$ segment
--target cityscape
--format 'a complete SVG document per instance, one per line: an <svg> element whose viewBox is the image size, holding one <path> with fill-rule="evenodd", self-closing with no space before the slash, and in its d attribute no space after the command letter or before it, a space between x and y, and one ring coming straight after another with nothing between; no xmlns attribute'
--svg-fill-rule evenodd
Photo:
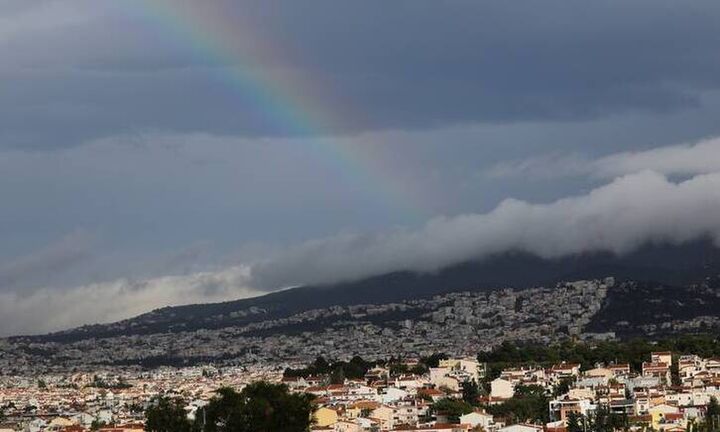
<svg viewBox="0 0 720 432"><path fill-rule="evenodd" d="M183 400L183 412L191 420L198 419L220 388L241 388L259 380L284 386L289 392L311 395L314 405L312 431L467 431L516 432L585 430L584 421L600 421L600 412L626 430L684 431L715 421L713 416L720 416L720 359L658 350L638 360L641 366L637 369L629 363L580 364L564 361L546 365L516 363L492 371L475 357L455 358L444 355L398 359L371 364L356 357L345 364L348 371L358 372L351 365L362 365L360 375L349 378L334 370L330 373L310 374L313 368L332 367L320 357L307 370L256 365L248 367L217 367L210 365L181 368L164 367L149 371L106 371L95 373L75 373L5 376L0 379L0 400L6 430L14 430L19 425L26 431L125 431L144 430L145 410L161 397Z"/></svg>
<svg viewBox="0 0 720 432"><path fill-rule="evenodd" d="M449 0L0 0L0 432L720 432L720 0Z"/></svg>

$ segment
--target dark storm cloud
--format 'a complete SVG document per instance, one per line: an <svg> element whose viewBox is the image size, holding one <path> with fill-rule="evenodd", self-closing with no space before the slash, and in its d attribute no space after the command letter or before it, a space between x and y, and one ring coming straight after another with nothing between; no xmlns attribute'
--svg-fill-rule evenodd
<svg viewBox="0 0 720 432"><path fill-rule="evenodd" d="M55 9L66 12L54 27L46 22L48 14L22 10L21 18L29 24L46 23L33 33L12 32L0 37L0 53L6 61L0 71L5 87L0 96L0 146L38 147L69 146L94 137L144 130L201 131L252 136L293 134L244 94L216 78L228 67L247 67L232 63L232 58L255 61L261 75L280 72L319 85L316 103L332 111L339 105L349 110L328 125L319 120L317 130L362 131L383 128L424 128L458 123L588 119L634 110L665 112L697 106L701 92L720 87L720 31L720 3L713 1L684 2L639 0L599 2L547 1L540 6L531 2L419 1L379 2L296 2L216 1L202 8L218 7L233 20L252 23L258 43L228 44L227 57L217 60L193 49L191 41L164 25L162 20L142 19L124 9L77 1L53 1ZM279 47L274 55L259 47L268 44Z"/></svg>
<svg viewBox="0 0 720 432"><path fill-rule="evenodd" d="M90 259L91 253L92 236L86 232L78 231L27 255L4 262L0 262L0 292L15 291L21 291L27 294L38 288L52 284L64 273L70 271L76 266Z"/></svg>

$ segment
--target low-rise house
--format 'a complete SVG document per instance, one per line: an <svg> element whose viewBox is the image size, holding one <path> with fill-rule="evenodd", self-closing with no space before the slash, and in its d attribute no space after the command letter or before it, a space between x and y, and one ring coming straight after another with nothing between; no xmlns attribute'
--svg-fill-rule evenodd
<svg viewBox="0 0 720 432"><path fill-rule="evenodd" d="M642 375L645 377L651 377L658 378L665 384L671 383L671 378L670 363L658 362L642 362Z"/></svg>
<svg viewBox="0 0 720 432"><path fill-rule="evenodd" d="M659 404L650 408L648 412L652 417L652 425L656 430L659 429L661 424L668 415L673 415L672 417L674 418L676 414L680 414L679 407L666 404L662 403L664 404Z"/></svg>
<svg viewBox="0 0 720 432"><path fill-rule="evenodd" d="M479 426L487 432L491 432L498 428L498 426L495 422L493 416L489 414L482 410L477 410L473 412L462 416L459 419L461 424L468 424L473 427L477 427Z"/></svg>
<svg viewBox="0 0 720 432"><path fill-rule="evenodd" d="M393 431L412 432L467 432L471 429L469 425L457 424L442 424L438 423L438 424L422 426L415 426L401 427L397 429L393 429Z"/></svg>
<svg viewBox="0 0 720 432"><path fill-rule="evenodd" d="M588 415L588 414L597 408L591 399L575 399L565 395L566 396L550 401L549 404L550 419L564 421L572 414Z"/></svg>
<svg viewBox="0 0 720 432"><path fill-rule="evenodd" d="M514 384L510 381L501 378L497 378L491 382L491 386L490 397L494 400L498 400L509 399L514 396Z"/></svg>
<svg viewBox="0 0 720 432"><path fill-rule="evenodd" d="M663 363L669 365L673 364L672 363L672 352L652 352L651 355L651 363Z"/></svg>
<svg viewBox="0 0 720 432"><path fill-rule="evenodd" d="M544 427L539 425L527 424L515 424L500 428L497 432L544 432Z"/></svg>
<svg viewBox="0 0 720 432"><path fill-rule="evenodd" d="M339 418L337 410L327 407L321 407L315 411L314 416L316 426L324 427L333 425L338 422L338 418Z"/></svg>
<svg viewBox="0 0 720 432"><path fill-rule="evenodd" d="M562 363L554 365L547 371L547 375L550 380L553 384L556 384L563 380L568 379L573 379L579 376L580 372L580 364L562 362Z"/></svg>

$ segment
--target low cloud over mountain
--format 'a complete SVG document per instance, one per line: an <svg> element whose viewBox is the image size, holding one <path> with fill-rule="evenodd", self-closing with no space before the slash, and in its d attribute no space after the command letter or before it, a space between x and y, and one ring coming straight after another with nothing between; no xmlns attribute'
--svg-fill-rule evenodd
<svg viewBox="0 0 720 432"><path fill-rule="evenodd" d="M611 156L589 163L588 172L594 173L594 167L608 166L610 160L618 160L617 173L638 168L640 172L623 175L584 194L569 197L542 204L508 198L488 213L434 218L418 230L402 229L379 234L344 234L303 243L284 250L269 253L262 259L221 270L135 281L125 279L66 289L42 288L31 293L14 290L0 294L0 320L5 333L52 330L94 321L112 321L167 305L226 300L251 296L295 285L336 283L401 270L431 272L453 264L510 251L525 251L548 259L579 253L608 251L617 254L628 253L645 244L680 244L705 237L718 241L720 237L720 172L713 172L712 151L718 140L710 140L691 146L661 148L631 155ZM672 181L667 174L697 174L681 181ZM38 255L55 258L57 254L51 248ZM14 274L14 265L5 269L5 273Z"/></svg>

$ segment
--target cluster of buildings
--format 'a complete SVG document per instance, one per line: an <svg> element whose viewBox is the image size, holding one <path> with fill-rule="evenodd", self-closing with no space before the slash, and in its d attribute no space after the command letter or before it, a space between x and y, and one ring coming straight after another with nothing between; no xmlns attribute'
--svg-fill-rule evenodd
<svg viewBox="0 0 720 432"><path fill-rule="evenodd" d="M193 419L215 394L217 388L229 386L238 390L253 381L283 382L291 391L314 394L318 409L314 413L314 431L341 432L388 431L465 432L481 427L491 432L498 428L492 417L479 411L462 416L460 424L441 413L433 413L431 407L434 402L446 398L461 398L461 383L468 381L480 382L484 375L484 367L473 358L440 360L439 366L422 375L407 374L393 375L389 369L380 367L369 370L364 379L348 380L341 384L329 384L329 376L312 376L304 378L284 378L277 369L196 367L177 369L165 368L140 374L126 373L121 375L103 372L92 374L45 375L37 377L4 377L0 379L0 405L6 417L5 423L0 422L0 432L88 432L93 429L102 432L136 432L143 429L144 409L159 395L182 398L186 403L188 418ZM417 360L407 360L408 369L417 365Z"/></svg>
<svg viewBox="0 0 720 432"><path fill-rule="evenodd" d="M485 379L486 367L474 359L461 357L444 360L423 374L395 373L384 367L371 368L363 378L331 384L329 376L285 377L277 367L224 368L218 367L161 368L151 372L121 373L104 372L33 376L0 376L0 405L6 421L0 424L0 432L86 432L92 428L105 432L125 432L143 430L144 409L158 395L183 398L189 419L193 419L214 395L217 388L227 386L239 389L254 381L283 382L291 391L314 394L317 405L313 430L323 432L384 432L388 431L445 432L567 432L572 419L591 418L600 408L621 416L631 430L650 430L670 432L685 432L692 425L703 421L712 398L720 398L720 360L692 355L673 356L671 352L654 352L646 359L639 370L633 370L629 364L598 364L588 369L583 365L564 362L549 367L521 366L506 368L492 381ZM506 403L529 385L541 389L547 397L548 424L514 424L506 418L497 418L487 412L493 406ZM464 382L488 383L488 392L478 397L479 408L461 415L445 412L435 404L445 399L462 400ZM418 360L405 360L403 370L417 370Z"/></svg>
<svg viewBox="0 0 720 432"><path fill-rule="evenodd" d="M283 376L281 370L256 366L249 368L220 368L207 366L184 368L162 368L149 372L136 373L107 371L27 376L0 376L0 420L0 432L20 431L27 432L86 432L92 429L104 432L122 432L143 430L144 410L152 400L160 395L181 397L188 402L187 411L191 415L213 397L219 387L242 388L249 383L257 381L279 382Z"/></svg>
<svg viewBox="0 0 720 432"><path fill-rule="evenodd" d="M570 337L583 336L583 328L600 309L614 280L609 278L602 280L578 281L545 288L507 289L489 292L466 292L450 293L429 298L408 300L400 303L339 306L306 311L286 318L260 321L248 325L182 332L91 338L67 343L41 342L19 339L0 341L0 371L16 374L44 372L51 373L111 366L133 365L156 366L160 364L182 366L212 362L221 366L260 364L276 364L280 358L284 362L306 364L321 355L327 358L343 359L358 355L366 359L382 359L394 356L426 356L436 352L444 352L456 356L473 356L506 341L522 340L549 343ZM253 316L262 316L262 311L255 310Z"/></svg>
<svg viewBox="0 0 720 432"><path fill-rule="evenodd" d="M671 352L654 352L643 362L640 370L633 370L629 364L599 364L584 370L583 365L564 362L548 367L514 367L503 370L499 377L489 382L489 392L478 399L485 408L508 402L523 385L542 389L549 400L547 408L550 422L543 424L509 424L508 419L494 417L482 408L453 419L432 408L432 404L443 399L462 399L462 382L475 380L479 382L486 370L473 359L453 359L442 362L423 376L412 375L388 376L386 370L378 369L369 372L372 379L338 385L319 385L314 379L290 378L285 380L294 390L313 393L323 405L316 415L318 420L316 429L329 432L402 431L441 431L452 432L481 430L487 432L567 432L572 418L580 424L585 419L592 419L600 408L623 419L629 430L677 432L685 432L694 424L704 422L710 400L720 398L720 359L702 358L696 355L673 356Z"/></svg>
<svg viewBox="0 0 720 432"><path fill-rule="evenodd" d="M495 418L482 408L457 417L432 408L437 401L461 398L464 381L485 382L485 368L473 358L478 352L489 350L503 342L518 340L550 343L569 338L613 338L613 334L585 334L584 329L602 307L614 282L613 278L559 284L551 288L509 289L487 292L458 292L396 303L340 306L305 311L282 319L268 319L241 326L183 332L92 338L63 343L15 339L0 340L0 432L84 432L91 429L106 432L141 431L146 407L157 395L176 396L187 401L186 412L191 419L214 395L216 389L227 386L239 389L254 381L284 382L292 391L310 393L317 397L315 430L330 432L418 431L433 432L567 432L568 422L581 416L590 417L601 407L624 417L634 427L679 432L702 420L712 397L720 397L720 360L660 352L651 354L637 371L626 364L585 365L562 363L549 367L518 366L503 370L499 377L488 383L487 393L477 401L488 409L516 397L521 386L541 388L549 401L547 408L550 424L510 424L509 419ZM386 368L374 368L362 379L331 385L328 376L283 379L284 368L308 364L318 356L345 361L356 355L370 360L419 358L441 351L454 356L423 374L393 374ZM406 360L406 370L416 370L417 361ZM266 312L255 308L246 313L261 317Z"/></svg>
<svg viewBox="0 0 720 432"><path fill-rule="evenodd" d="M328 384L320 377L295 377L282 379L292 390L313 394L320 407L314 414L315 420L314 431L338 432L392 431L463 432L482 429L488 432L496 431L503 425L495 422L492 416L480 410L463 415L456 419L432 409L433 404L443 399L462 399L462 384L467 381L480 382L486 372L484 366L472 358L455 358L440 361L438 367L432 368L424 375L406 374L392 375L389 369L379 367L370 370L364 379L347 381L343 384ZM404 363L410 369L418 363L411 360Z"/></svg>
<svg viewBox="0 0 720 432"><path fill-rule="evenodd" d="M549 413L553 423L544 426L553 429L564 429L572 416L590 417L602 406L609 412L620 415L637 428L652 428L657 431L677 432L686 431L691 424L697 424L704 420L707 407L712 398L720 398L720 359L708 359L693 355L685 355L674 359L671 352L655 352L643 363L640 370L632 371L629 364L598 365L591 369L581 371L581 365L564 363L549 368L523 367L504 370L498 378L491 382L491 391L488 397L488 404L499 404L514 396L517 386L541 385L550 395L563 381L567 386L567 392L558 395L549 402ZM673 377L672 368L674 360L677 367L677 375Z"/></svg>

